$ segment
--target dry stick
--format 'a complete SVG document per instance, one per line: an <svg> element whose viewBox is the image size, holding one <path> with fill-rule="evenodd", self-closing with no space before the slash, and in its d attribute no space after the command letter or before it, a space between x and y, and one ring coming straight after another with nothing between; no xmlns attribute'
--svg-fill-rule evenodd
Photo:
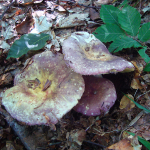
<svg viewBox="0 0 150 150"><path fill-rule="evenodd" d="M104 149L105 147L106 149L106 146L98 144L99 143L95 143L90 141L84 140L84 142L86 142L100 147Z"/></svg>
<svg viewBox="0 0 150 150"><path fill-rule="evenodd" d="M0 20L4 19L3 18L3 17L7 11L13 4L15 1L16 0L12 0L12 1L7 7L0 17Z"/></svg>
<svg viewBox="0 0 150 150"><path fill-rule="evenodd" d="M144 110L142 110L130 123L130 124L125 127L121 132L119 136L119 141L120 141L122 133L127 129L136 123L144 113Z"/></svg>
<svg viewBox="0 0 150 150"><path fill-rule="evenodd" d="M140 99L138 98L150 92L150 90L138 96L136 99Z"/></svg>

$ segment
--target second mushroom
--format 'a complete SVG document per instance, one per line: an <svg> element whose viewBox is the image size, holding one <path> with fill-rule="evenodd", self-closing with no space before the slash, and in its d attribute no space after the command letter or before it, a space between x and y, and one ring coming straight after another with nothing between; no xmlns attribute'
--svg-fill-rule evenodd
<svg viewBox="0 0 150 150"><path fill-rule="evenodd" d="M67 63L74 71L83 75L97 75L102 74L115 73L125 71L131 71L135 70L133 64L129 62L122 58L112 55L108 50L104 44L93 35L86 32L75 32L67 39L63 42L63 47L62 45L63 52L65 56L64 57ZM117 98L115 88L112 82L108 80L101 77L99 78L84 76L86 86L85 91L81 99L77 105L74 108L76 111L84 114L89 116L93 116L107 113L111 107L112 107L115 102L116 98Z"/></svg>

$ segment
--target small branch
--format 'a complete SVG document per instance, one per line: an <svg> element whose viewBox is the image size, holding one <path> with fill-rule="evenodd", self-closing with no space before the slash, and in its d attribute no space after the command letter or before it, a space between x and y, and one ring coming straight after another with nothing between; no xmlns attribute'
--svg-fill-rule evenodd
<svg viewBox="0 0 150 150"><path fill-rule="evenodd" d="M99 143L95 143L90 141L84 140L84 142L92 144L100 147L104 149L105 147L106 149L106 146L98 144Z"/></svg>
<svg viewBox="0 0 150 150"><path fill-rule="evenodd" d="M144 110L142 110L130 123L130 124L125 127L121 132L119 136L119 141L120 141L122 133L130 127L134 125L140 118L144 113Z"/></svg>

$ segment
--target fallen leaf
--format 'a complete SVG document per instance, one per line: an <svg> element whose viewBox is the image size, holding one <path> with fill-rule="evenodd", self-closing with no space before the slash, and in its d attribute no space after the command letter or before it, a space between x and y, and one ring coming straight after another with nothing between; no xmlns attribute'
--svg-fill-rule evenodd
<svg viewBox="0 0 150 150"><path fill-rule="evenodd" d="M10 84L13 80L11 73L7 73L0 76L0 86L2 86Z"/></svg>
<svg viewBox="0 0 150 150"><path fill-rule="evenodd" d="M74 131L73 129L70 133L69 140L76 142L78 145L82 145L83 140L85 140L86 136L86 131L82 129L83 130L76 129Z"/></svg>
<svg viewBox="0 0 150 150"><path fill-rule="evenodd" d="M129 139L124 139L120 141L119 142L112 145L107 148L109 150L136 150L134 149L138 150L141 150L141 145L136 146L132 146L132 145Z"/></svg>
<svg viewBox="0 0 150 150"><path fill-rule="evenodd" d="M90 19L93 20L100 19L100 18L99 11L98 13L95 9L91 8L89 9Z"/></svg>
<svg viewBox="0 0 150 150"><path fill-rule="evenodd" d="M29 32L31 29L32 25L34 22L31 16L29 16L24 20L26 21L23 21L20 25L19 23L16 27L16 31L21 34L25 34L29 33Z"/></svg>
<svg viewBox="0 0 150 150"><path fill-rule="evenodd" d="M37 33L37 34L42 32L50 30L51 26L52 28L52 23L49 21L47 21L47 18L44 11L34 11L32 15L33 15L34 23L35 21L34 27L32 31L29 33Z"/></svg>
<svg viewBox="0 0 150 150"><path fill-rule="evenodd" d="M134 97L131 94L127 94L127 96L124 95L122 98L120 103L120 109L126 109L126 111L130 110L131 109L135 107L135 104L129 98L130 98L134 100ZM127 96L129 96L127 97ZM128 98L128 97L130 97Z"/></svg>
<svg viewBox="0 0 150 150"><path fill-rule="evenodd" d="M142 134L142 135L146 140L150 140L150 131L144 131Z"/></svg>
<svg viewBox="0 0 150 150"><path fill-rule="evenodd" d="M14 146L13 145L12 141L6 141L6 146L7 150L16 150Z"/></svg>
<svg viewBox="0 0 150 150"><path fill-rule="evenodd" d="M142 77L149 86L150 84L150 74L146 74L142 76Z"/></svg>
<svg viewBox="0 0 150 150"><path fill-rule="evenodd" d="M134 89L143 89L143 87L140 82L139 79L136 79L134 77L131 83L131 87Z"/></svg>
<svg viewBox="0 0 150 150"><path fill-rule="evenodd" d="M93 3L97 6L99 6L109 3L109 0L98 0Z"/></svg>
<svg viewBox="0 0 150 150"><path fill-rule="evenodd" d="M143 68L144 68L142 63L141 62L131 61L135 68L135 73L134 78L138 78L141 74L143 70Z"/></svg>

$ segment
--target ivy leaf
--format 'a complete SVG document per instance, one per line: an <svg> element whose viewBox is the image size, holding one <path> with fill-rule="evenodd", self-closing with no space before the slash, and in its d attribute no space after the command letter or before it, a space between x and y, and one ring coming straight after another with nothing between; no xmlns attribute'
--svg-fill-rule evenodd
<svg viewBox="0 0 150 150"><path fill-rule="evenodd" d="M121 37L116 38L114 42L110 44L109 48L108 48L110 52L117 52L123 49L124 48L129 48L134 47L134 48L138 47L142 47L142 45L136 41L129 37L125 36Z"/></svg>
<svg viewBox="0 0 150 150"><path fill-rule="evenodd" d="M121 11L117 8L111 5L102 5L101 8L100 12L100 16L104 23L116 24L120 25L118 23L118 17L117 16Z"/></svg>
<svg viewBox="0 0 150 150"><path fill-rule="evenodd" d="M145 66L144 71L149 72L150 72L150 63L149 63Z"/></svg>
<svg viewBox="0 0 150 150"><path fill-rule="evenodd" d="M133 36L136 36L138 32L140 25L141 20L140 13L134 8L130 6L126 6L128 7L124 7L122 10L122 12L118 14L118 21L120 24L122 29L123 29L129 34Z"/></svg>
<svg viewBox="0 0 150 150"><path fill-rule="evenodd" d="M150 57L145 53L147 49L147 47L144 47L138 51L139 55L143 58L146 63L149 63L150 61Z"/></svg>
<svg viewBox="0 0 150 150"><path fill-rule="evenodd" d="M96 35L94 36L99 39L103 42L108 42L113 41L118 37L124 35L125 35L124 31L118 26L115 24L105 24L107 25L103 25L97 28L95 32L92 34Z"/></svg>
<svg viewBox="0 0 150 150"><path fill-rule="evenodd" d="M145 42L150 39L150 22L147 22L149 23L145 23L140 29L139 32L138 37L140 41Z"/></svg>
<svg viewBox="0 0 150 150"><path fill-rule="evenodd" d="M11 47L8 53L7 59L11 57L16 58L18 58L25 54L28 54L26 53L30 50L38 50L44 47L46 42L49 38L49 34L42 33L40 34L26 34L22 36L21 37L20 39L15 41Z"/></svg>

